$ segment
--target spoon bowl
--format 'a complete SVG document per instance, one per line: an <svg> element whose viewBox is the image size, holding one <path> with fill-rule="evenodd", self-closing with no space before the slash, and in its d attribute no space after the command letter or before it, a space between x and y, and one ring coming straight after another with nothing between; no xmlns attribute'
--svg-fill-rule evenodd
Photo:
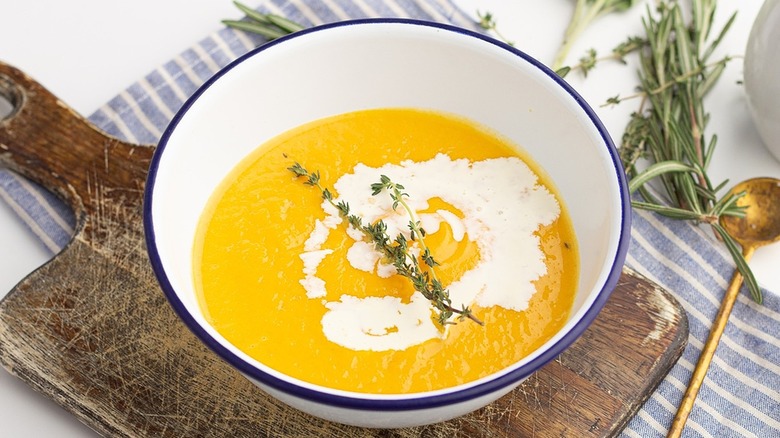
<svg viewBox="0 0 780 438"><path fill-rule="evenodd" d="M736 202L736 205L747 207L745 217L721 216L720 224L734 240L740 244L745 262L749 261L756 248L780 241L780 179L763 177L746 180L733 187L729 193L733 194L744 193ZM736 300L743 278L738 270L733 276L729 286L723 298L718 312L678 410L666 438L675 438L681 435L698 393Z"/></svg>
<svg viewBox="0 0 780 438"><path fill-rule="evenodd" d="M732 189L732 193L746 192L737 202L739 206L748 206L745 218L729 216L722 216L720 223L732 237L741 244L744 250L748 247L760 247L780 240L780 180L773 178L754 178L740 183Z"/></svg>

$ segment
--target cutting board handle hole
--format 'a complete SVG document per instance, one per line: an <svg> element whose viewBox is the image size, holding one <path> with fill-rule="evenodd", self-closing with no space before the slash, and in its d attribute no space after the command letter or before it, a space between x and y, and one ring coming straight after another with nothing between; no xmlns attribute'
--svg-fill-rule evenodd
<svg viewBox="0 0 780 438"><path fill-rule="evenodd" d="M0 75L0 121L1 121L11 118L18 110L21 106L22 98L22 93L11 79L3 75Z"/></svg>

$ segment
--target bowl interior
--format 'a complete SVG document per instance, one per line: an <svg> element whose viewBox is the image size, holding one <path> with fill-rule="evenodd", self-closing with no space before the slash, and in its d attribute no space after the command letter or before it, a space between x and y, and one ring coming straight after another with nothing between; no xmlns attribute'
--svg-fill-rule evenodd
<svg viewBox="0 0 780 438"><path fill-rule="evenodd" d="M609 151L609 137L578 96L565 88L560 80L528 57L505 46L466 33L434 26L393 22L346 24L309 32L264 47L232 64L203 87L177 116L160 143L156 165L151 169L151 196L147 199L148 223L154 235L149 247L183 307L212 337L249 363L262 367L226 342L202 317L192 285L193 238L201 212L214 189L240 160L268 139L297 126L319 118L362 109L388 107L412 107L462 115L498 133L523 148L550 175L572 217L581 252L579 288L567 330L576 325L597 298L619 256L623 211L618 169Z"/></svg>

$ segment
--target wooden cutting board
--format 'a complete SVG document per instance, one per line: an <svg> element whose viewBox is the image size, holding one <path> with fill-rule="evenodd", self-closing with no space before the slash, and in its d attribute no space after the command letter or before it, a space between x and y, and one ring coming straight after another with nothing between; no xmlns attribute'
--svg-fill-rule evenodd
<svg viewBox="0 0 780 438"><path fill-rule="evenodd" d="M158 286L146 255L141 218L142 192L153 147L128 144L101 133L24 73L0 62L0 94L12 103L15 112L0 122L0 162L58 194L75 211L78 223L75 238L58 256L23 280L0 304L0 361L10 372L62 406L100 434L121 437L273 436L358 437L425 437L612 436L618 433L659 383L682 352L687 340L688 328L685 313L672 296L638 274L624 269L620 282L597 320L571 348L500 400L470 415L431 426L393 430L368 430L325 422L283 405L264 394L201 344L176 317Z"/></svg>

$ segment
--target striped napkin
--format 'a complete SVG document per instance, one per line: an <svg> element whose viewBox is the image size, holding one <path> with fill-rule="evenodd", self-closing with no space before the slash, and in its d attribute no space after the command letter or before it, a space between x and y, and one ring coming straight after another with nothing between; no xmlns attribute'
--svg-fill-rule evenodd
<svg viewBox="0 0 780 438"><path fill-rule="evenodd" d="M673 293L688 312L690 327L689 344L681 359L622 434L631 437L664 436L681 399L734 268L730 255L704 230L684 222L669 220L650 213L635 211L628 265ZM780 437L780 297L766 292L764 305L755 305L746 293L741 293L688 423L685 436L722 437L743 436ZM262 42L262 38L223 28L204 39L127 88L88 118L99 128L128 142L148 144L156 143L169 121L184 102L202 83L219 69ZM477 30L473 17L466 15L448 0L267 0L260 10L285 16L307 26L353 18L378 17L407 17L448 23ZM58 252L69 240L73 232L73 216L55 197L9 171L0 169L0 196L30 227L52 254Z"/></svg>

